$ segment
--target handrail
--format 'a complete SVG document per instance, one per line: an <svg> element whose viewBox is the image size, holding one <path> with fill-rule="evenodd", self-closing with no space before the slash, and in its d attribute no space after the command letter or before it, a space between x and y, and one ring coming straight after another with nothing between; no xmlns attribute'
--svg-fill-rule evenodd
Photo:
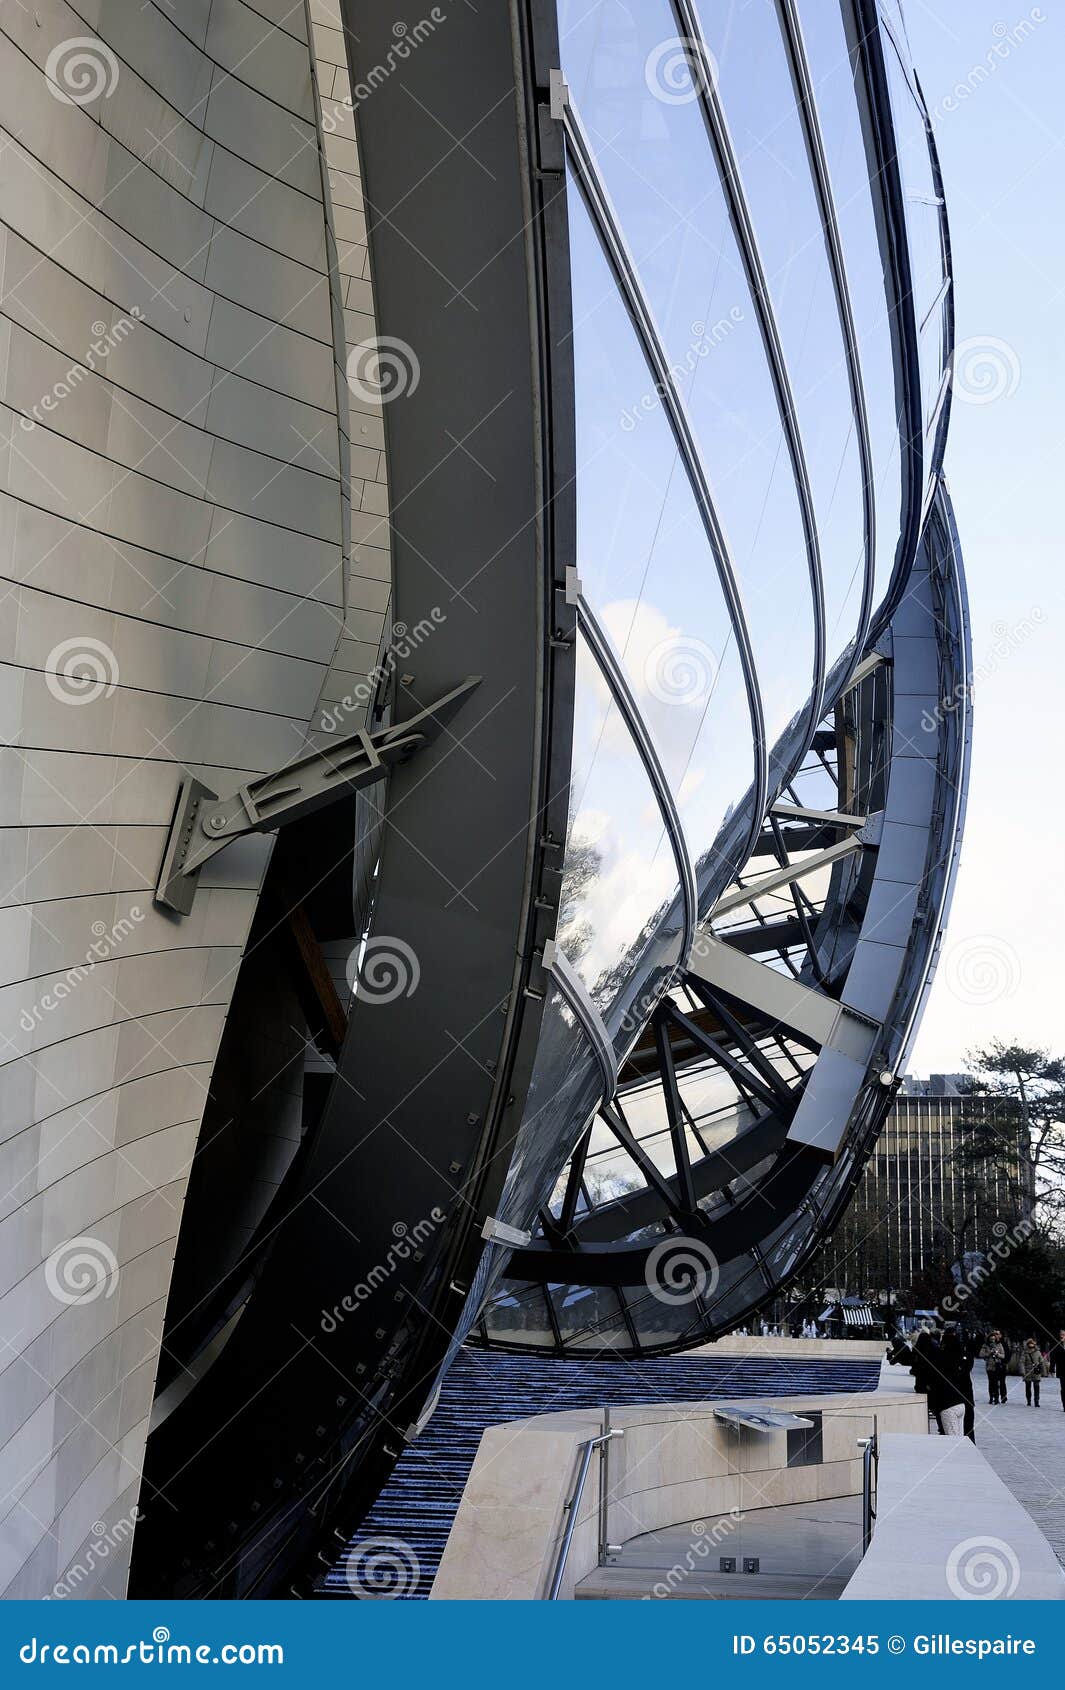
<svg viewBox="0 0 1065 1690"><path fill-rule="evenodd" d="M857 1440L863 1453L862 1498L862 1552L863 1556L868 1552L872 1539L872 1531L876 1516L875 1499L875 1476L878 1453L876 1429L869 1438ZM876 1423L874 1415L874 1429Z"/></svg>
<svg viewBox="0 0 1065 1690"><path fill-rule="evenodd" d="M546 1600L553 1600L558 1598L576 1525L579 1508L591 1461L593 1450L608 1444L612 1439L625 1436L623 1429L612 1429L584 1441L578 1446L581 1451L581 1460L573 1493L564 1505L565 1525Z"/></svg>

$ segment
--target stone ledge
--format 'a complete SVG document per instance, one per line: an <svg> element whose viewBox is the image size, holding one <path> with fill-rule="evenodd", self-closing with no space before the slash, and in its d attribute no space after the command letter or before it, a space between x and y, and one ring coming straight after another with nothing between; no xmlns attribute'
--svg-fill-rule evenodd
<svg viewBox="0 0 1065 1690"><path fill-rule="evenodd" d="M962 1599L1065 1600L1065 1574L1044 1535L970 1440L890 1433L880 1439L877 1516L871 1547L843 1592L842 1600L958 1600Z"/></svg>

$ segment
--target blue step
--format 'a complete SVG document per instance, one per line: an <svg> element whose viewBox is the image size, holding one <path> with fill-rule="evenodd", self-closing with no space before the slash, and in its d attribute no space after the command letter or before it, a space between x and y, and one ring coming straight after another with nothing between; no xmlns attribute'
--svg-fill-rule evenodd
<svg viewBox="0 0 1065 1690"><path fill-rule="evenodd" d="M359 1531L323 1584L324 1595L352 1598L365 1592L363 1567L396 1565L394 1581L375 1588L393 1590L400 1599L419 1600L427 1598L485 1427L538 1414L599 1407L681 1403L736 1398L871 1391L877 1388L881 1363L875 1359L801 1359L701 1355L665 1357L624 1364L614 1361L528 1357L467 1350L458 1356L444 1384L436 1410L420 1438L406 1450ZM393 1544L375 1549L383 1538Z"/></svg>

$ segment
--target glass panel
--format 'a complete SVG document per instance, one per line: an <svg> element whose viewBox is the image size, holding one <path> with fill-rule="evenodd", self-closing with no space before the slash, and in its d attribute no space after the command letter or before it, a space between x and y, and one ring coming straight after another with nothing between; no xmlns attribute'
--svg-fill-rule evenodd
<svg viewBox="0 0 1065 1690"><path fill-rule="evenodd" d="M606 1287L577 1287L550 1286L549 1290L563 1340L574 1349L593 1349L628 1347L630 1340L621 1314L617 1291Z"/></svg>
<svg viewBox="0 0 1065 1690"><path fill-rule="evenodd" d="M585 1173L585 1184L594 1207L609 1202L631 1191L644 1189L646 1182L637 1165L632 1161L604 1122L598 1120L593 1124ZM658 1168L668 1177L676 1170L667 1128L662 1127L661 1108L652 1124L653 1140L645 1144ZM630 1107L634 1100L633 1094L627 1094L623 1101L625 1119L636 1138L643 1139L639 1111Z"/></svg>
<svg viewBox="0 0 1065 1690"><path fill-rule="evenodd" d="M860 73L856 78L839 0L800 0L801 20L836 210L862 362L876 493L877 534L874 608L882 602L893 570L901 526L902 492L900 447L901 396L898 390L886 282L887 270L881 250L863 123L867 122Z"/></svg>
<svg viewBox="0 0 1065 1690"><path fill-rule="evenodd" d="M601 1079L587 1038L555 984L551 984L545 1004L538 1047L522 1122L497 1217L512 1227L532 1232L544 1191L552 1189L600 1098Z"/></svg>
<svg viewBox="0 0 1065 1690"><path fill-rule="evenodd" d="M786 50L774 0L748 0L742 7L703 6L704 31L717 66L717 86L731 134L761 253L795 399L817 517L825 585L829 668L857 631L864 577L864 544L861 487L845 349L827 252Z"/></svg>
<svg viewBox="0 0 1065 1690"><path fill-rule="evenodd" d="M678 961L681 913L679 885L672 847L646 769L583 637L578 642L570 825L565 862L558 942L583 981L612 1033L625 1034L621 1024L641 997L650 1002L665 972Z"/></svg>
<svg viewBox="0 0 1065 1690"><path fill-rule="evenodd" d="M505 1289L496 1293L489 1302L485 1310L484 1320L490 1338L517 1341L529 1346L554 1348L556 1341L547 1313L544 1288L537 1286L514 1286L508 1281Z"/></svg>
<svg viewBox="0 0 1065 1690"><path fill-rule="evenodd" d="M807 561L795 489L757 322L698 105L690 99L678 101L656 76L668 72L661 50L676 38L676 20L666 0L604 0L597 6L573 0L561 6L563 69L689 408L739 579L763 692L769 742L773 743L808 702L813 664L813 614ZM587 246L576 227L574 265L575 287L581 288L580 265ZM647 375L626 403L643 405Z"/></svg>
<svg viewBox="0 0 1065 1690"><path fill-rule="evenodd" d="M578 457L578 566L584 593L611 640L674 793L692 858L704 857L751 783L753 764L751 720L740 661L713 556L661 402L653 388L645 359L575 184L570 186ZM715 356L708 341L699 356Z"/></svg>
<svg viewBox="0 0 1065 1690"><path fill-rule="evenodd" d="M691 1333L699 1330L702 1305L697 1293L691 1296L678 1294L677 1298L671 1301L660 1300L649 1293L646 1283L624 1287L621 1292L642 1347L654 1349L668 1343L674 1343Z"/></svg>

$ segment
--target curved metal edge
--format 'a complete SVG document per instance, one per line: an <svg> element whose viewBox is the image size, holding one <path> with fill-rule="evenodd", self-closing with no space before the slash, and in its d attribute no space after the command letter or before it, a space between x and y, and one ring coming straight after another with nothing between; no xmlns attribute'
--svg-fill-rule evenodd
<svg viewBox="0 0 1065 1690"><path fill-rule="evenodd" d="M808 729L804 737L802 756L808 748L823 713L826 678L826 608L820 541L812 489L790 375L776 317L769 284L724 108L717 91L713 62L694 0L671 0L682 38L695 49L699 62L698 86L699 104L718 171L753 302L798 495L810 579L814 618L814 653Z"/></svg>
<svg viewBox="0 0 1065 1690"><path fill-rule="evenodd" d="M901 1068L905 1065L933 983L941 952L954 891L966 818L971 761L973 705L971 624L966 580L953 506L945 479L941 477L938 484L936 504L951 547L952 583L958 609L963 678L960 682L962 751L960 775L955 787L955 798L952 821L952 843L947 870L939 898L936 918L937 936L912 1010L900 1037L896 1063Z"/></svg>
<svg viewBox="0 0 1065 1690"><path fill-rule="evenodd" d="M601 1016L583 982L562 950L554 940L549 940L544 947L542 966L545 972L551 975L586 1036L594 1052L603 1081L603 1102L609 1101L616 1091L618 1083L618 1067L612 1041Z"/></svg>
<svg viewBox="0 0 1065 1690"><path fill-rule="evenodd" d="M840 680L839 693L845 692L865 651L873 609L876 553L876 512L875 479L861 353L834 196L810 66L796 0L777 0L779 21L787 51L821 216L845 350L862 483L864 562L863 589L853 657Z"/></svg>
<svg viewBox="0 0 1065 1690"><path fill-rule="evenodd" d="M578 627L586 639L615 703L625 722L651 783L671 846L681 887L684 912L684 925L681 952L678 961L682 966L690 955L699 919L697 890L694 872L676 802L655 748L622 669L594 613L582 594L578 599Z"/></svg>
<svg viewBox="0 0 1065 1690"><path fill-rule="evenodd" d="M945 315L943 328L944 366L949 378L946 397L941 412L938 429L931 448L932 461L936 469L937 477L941 478L953 400L953 366L955 342L955 299L953 283L953 263L949 216L947 209L941 165L934 129L919 80L915 71L914 79L920 92L928 141L933 179L940 202L939 216L945 276L943 306Z"/></svg>
<svg viewBox="0 0 1065 1690"><path fill-rule="evenodd" d="M893 286L895 309L892 316L903 402L903 426L901 460L904 466L904 514L894 566L883 604L871 623L866 647L887 627L905 589L920 541L922 510L925 493L925 451L919 344L914 303L904 194L893 123L878 0L851 0L855 46L866 92L877 179L881 185L889 271Z"/></svg>
<svg viewBox="0 0 1065 1690"><path fill-rule="evenodd" d="M929 444L930 477L922 505L922 531L936 494L948 430L951 405L955 312L952 279L952 255L941 165L934 129L921 83L914 66L908 44L901 43L892 19L881 3L880 15L883 31L887 35L919 112L925 133L938 212L944 279L942 288L919 325L919 336L937 307L945 303L945 317L942 324L943 378L933 411L925 430L926 444Z"/></svg>
<svg viewBox="0 0 1065 1690"><path fill-rule="evenodd" d="M574 173L604 253L612 269L663 404L707 535L739 651L754 736L754 797L749 845L752 849L768 802L769 756L763 703L752 644L730 548L717 511L710 484L688 412L670 367L664 344L608 191L599 174L579 116L567 92L561 117Z"/></svg>

